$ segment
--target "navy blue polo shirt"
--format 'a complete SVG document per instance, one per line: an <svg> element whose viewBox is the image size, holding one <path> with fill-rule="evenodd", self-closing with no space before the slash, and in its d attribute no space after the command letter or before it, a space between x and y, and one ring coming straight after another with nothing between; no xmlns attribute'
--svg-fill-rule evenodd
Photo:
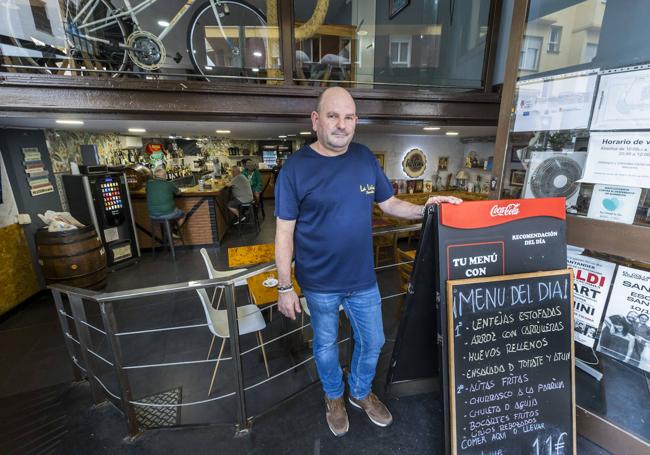
<svg viewBox="0 0 650 455"><path fill-rule="evenodd" d="M351 143L345 154L332 157L322 156L307 145L291 155L280 171L275 188L275 216L284 220L296 220L294 236L295 271L297 281L303 289L315 292L350 292L366 289L377 283L374 268L372 241L372 208L374 202L384 202L393 195L393 189L371 151L361 144Z"/></svg>

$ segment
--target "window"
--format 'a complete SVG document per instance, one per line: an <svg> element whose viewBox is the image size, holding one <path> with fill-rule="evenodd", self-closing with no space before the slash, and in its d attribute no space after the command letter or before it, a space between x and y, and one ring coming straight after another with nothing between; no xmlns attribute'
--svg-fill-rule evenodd
<svg viewBox="0 0 650 455"><path fill-rule="evenodd" d="M305 63L309 63L313 62L314 58L314 39L306 39L308 40L303 40L299 42L299 49L296 50L296 59L299 64Z"/></svg>
<svg viewBox="0 0 650 455"><path fill-rule="evenodd" d="M390 40L390 54L391 64L394 66L411 67L411 36L392 36Z"/></svg>
<svg viewBox="0 0 650 455"><path fill-rule="evenodd" d="M549 36L548 49L548 53L559 53L560 49L560 43L562 31L562 26L551 26Z"/></svg>
<svg viewBox="0 0 650 455"><path fill-rule="evenodd" d="M541 37L529 36L524 36L522 48L520 55L519 69L526 71L537 71L539 66L540 51L542 47L542 43L543 39Z"/></svg>
<svg viewBox="0 0 650 455"><path fill-rule="evenodd" d="M30 0L30 5L33 17L36 30L42 31L47 33L52 34L51 24L48 18L47 13L45 6L46 4L41 0Z"/></svg>
<svg viewBox="0 0 650 455"><path fill-rule="evenodd" d="M345 38L339 37L339 50L340 48L339 54L341 57L341 64L350 64L350 58L352 46L352 40L349 38Z"/></svg>
<svg viewBox="0 0 650 455"><path fill-rule="evenodd" d="M583 63L588 63L590 62L596 57L598 48L598 43L587 43L585 47Z"/></svg>

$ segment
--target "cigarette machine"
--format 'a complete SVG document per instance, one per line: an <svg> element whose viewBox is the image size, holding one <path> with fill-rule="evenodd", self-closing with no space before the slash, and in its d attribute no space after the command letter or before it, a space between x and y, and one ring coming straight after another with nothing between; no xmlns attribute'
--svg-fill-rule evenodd
<svg viewBox="0 0 650 455"><path fill-rule="evenodd" d="M71 215L86 225L94 225L105 247L109 268L130 263L140 258L140 253L126 176L122 171L116 172L105 171L80 175L63 175L63 182Z"/></svg>

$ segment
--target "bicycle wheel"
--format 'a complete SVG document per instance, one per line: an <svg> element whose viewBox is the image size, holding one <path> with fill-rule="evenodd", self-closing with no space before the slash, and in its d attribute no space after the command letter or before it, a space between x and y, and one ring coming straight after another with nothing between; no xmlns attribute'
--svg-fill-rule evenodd
<svg viewBox="0 0 650 455"><path fill-rule="evenodd" d="M124 22L119 18L112 17L120 11L114 8L109 0L66 0L64 5L65 23L65 28L70 64L82 69L81 75L101 75L101 71L109 71L111 77L118 77L127 69L128 53L124 46L129 32ZM91 70L84 73L83 69Z"/></svg>
<svg viewBox="0 0 650 455"><path fill-rule="evenodd" d="M227 0L221 1L207 2L201 5L193 15L187 33L187 41L188 53L193 66L196 72L204 76L217 75L224 75L243 76L249 67L253 72L262 68L266 68L269 48L266 25L266 15L256 7L242 0Z"/></svg>

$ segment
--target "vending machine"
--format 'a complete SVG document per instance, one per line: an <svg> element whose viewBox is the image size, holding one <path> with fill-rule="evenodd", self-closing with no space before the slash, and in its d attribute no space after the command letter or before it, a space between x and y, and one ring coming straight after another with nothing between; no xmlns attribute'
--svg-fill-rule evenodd
<svg viewBox="0 0 650 455"><path fill-rule="evenodd" d="M63 182L68 202L70 213L81 222L88 225L93 224L101 239L107 253L107 259L109 267L115 267L128 264L140 258L140 252L126 176L123 172L99 172L82 175L63 175Z"/></svg>

